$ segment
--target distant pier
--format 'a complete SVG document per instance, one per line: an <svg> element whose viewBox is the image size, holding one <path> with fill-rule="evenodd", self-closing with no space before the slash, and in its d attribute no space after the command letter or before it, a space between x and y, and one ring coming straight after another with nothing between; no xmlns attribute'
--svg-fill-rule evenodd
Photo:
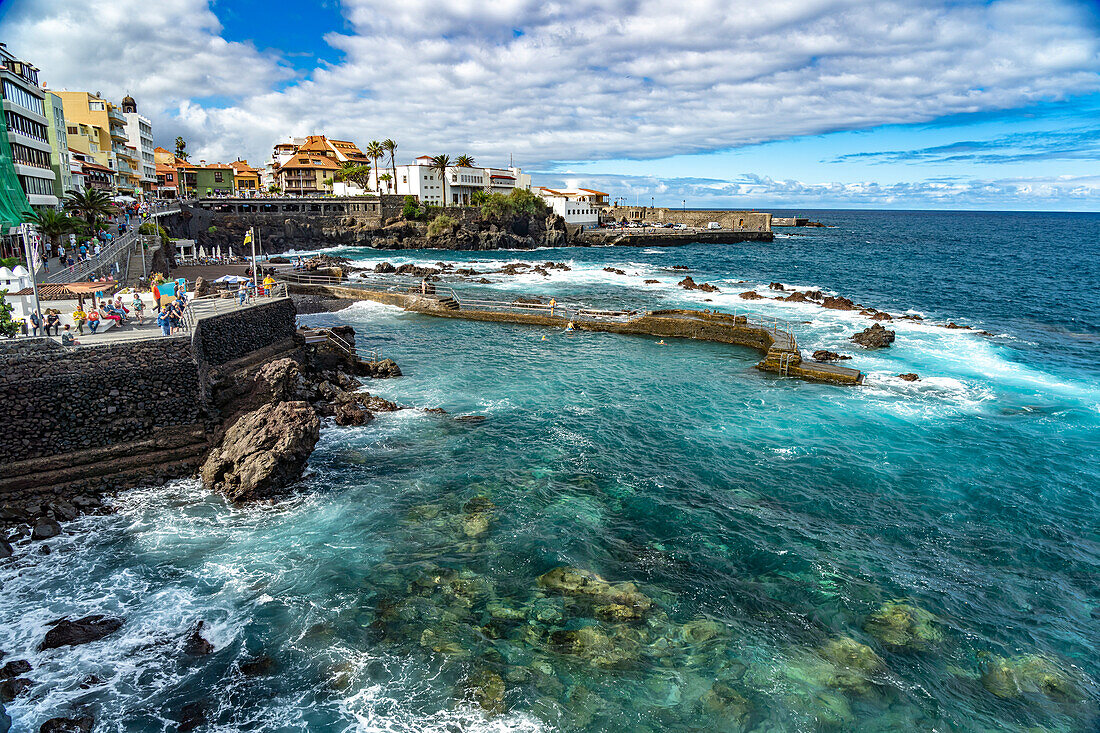
<svg viewBox="0 0 1100 733"><path fill-rule="evenodd" d="M571 303L535 303L521 297L491 300L472 295L461 295L447 284L370 276L348 280L324 276L283 272L278 275L287 285L290 293L320 295L351 300L368 300L397 306L409 311L438 317L550 327L562 329L570 325L577 330L673 338L689 338L755 348L765 356L755 367L763 371L813 381L859 386L864 378L862 372L856 369L804 360L792 329L784 320L763 318L746 313L729 314L711 310L667 309L652 311L601 310Z"/></svg>

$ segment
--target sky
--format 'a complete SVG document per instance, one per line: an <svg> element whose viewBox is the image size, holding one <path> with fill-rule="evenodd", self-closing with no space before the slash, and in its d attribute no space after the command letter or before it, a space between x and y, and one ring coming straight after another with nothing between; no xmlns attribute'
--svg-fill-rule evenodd
<svg viewBox="0 0 1100 733"><path fill-rule="evenodd" d="M1100 211L1100 0L446 0L0 0L0 38L15 55L40 67L40 79L55 89L98 91L116 102L128 92L152 121L157 143L171 149L178 134L185 138L193 160L265 162L274 143L293 135L320 134L365 143L389 137L397 141L399 163L423 154L471 154L482 166L516 164L533 174L536 185L592 187L632 203L696 207L796 209L861 208Z"/></svg>

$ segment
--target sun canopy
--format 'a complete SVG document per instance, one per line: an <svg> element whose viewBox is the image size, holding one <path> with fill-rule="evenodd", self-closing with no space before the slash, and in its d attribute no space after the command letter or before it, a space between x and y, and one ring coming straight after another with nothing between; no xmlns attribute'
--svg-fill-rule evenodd
<svg viewBox="0 0 1100 733"><path fill-rule="evenodd" d="M215 283L237 283L250 281L250 278L236 275L226 275L214 280Z"/></svg>

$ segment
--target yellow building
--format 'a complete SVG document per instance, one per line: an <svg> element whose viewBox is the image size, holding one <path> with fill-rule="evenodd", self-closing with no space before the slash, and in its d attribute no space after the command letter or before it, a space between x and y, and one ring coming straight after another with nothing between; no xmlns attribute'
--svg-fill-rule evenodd
<svg viewBox="0 0 1100 733"><path fill-rule="evenodd" d="M127 145L128 139L125 130L126 120L120 108L94 94L86 92L57 91L53 92L62 99L70 147L87 155L101 165L109 167L115 174L115 186L120 193L134 194L141 191L141 164L136 148Z"/></svg>
<svg viewBox="0 0 1100 733"><path fill-rule="evenodd" d="M260 170L250 167L247 161L239 159L229 164L234 168L234 182L235 192L237 196L248 196L256 194L260 188Z"/></svg>

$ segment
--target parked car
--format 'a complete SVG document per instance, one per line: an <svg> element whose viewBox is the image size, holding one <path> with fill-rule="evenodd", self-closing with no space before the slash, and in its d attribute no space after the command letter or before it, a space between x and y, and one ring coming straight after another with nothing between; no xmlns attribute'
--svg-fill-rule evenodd
<svg viewBox="0 0 1100 733"><path fill-rule="evenodd" d="M722 228L720 222L708 222L707 229L710 230L717 230Z"/></svg>

